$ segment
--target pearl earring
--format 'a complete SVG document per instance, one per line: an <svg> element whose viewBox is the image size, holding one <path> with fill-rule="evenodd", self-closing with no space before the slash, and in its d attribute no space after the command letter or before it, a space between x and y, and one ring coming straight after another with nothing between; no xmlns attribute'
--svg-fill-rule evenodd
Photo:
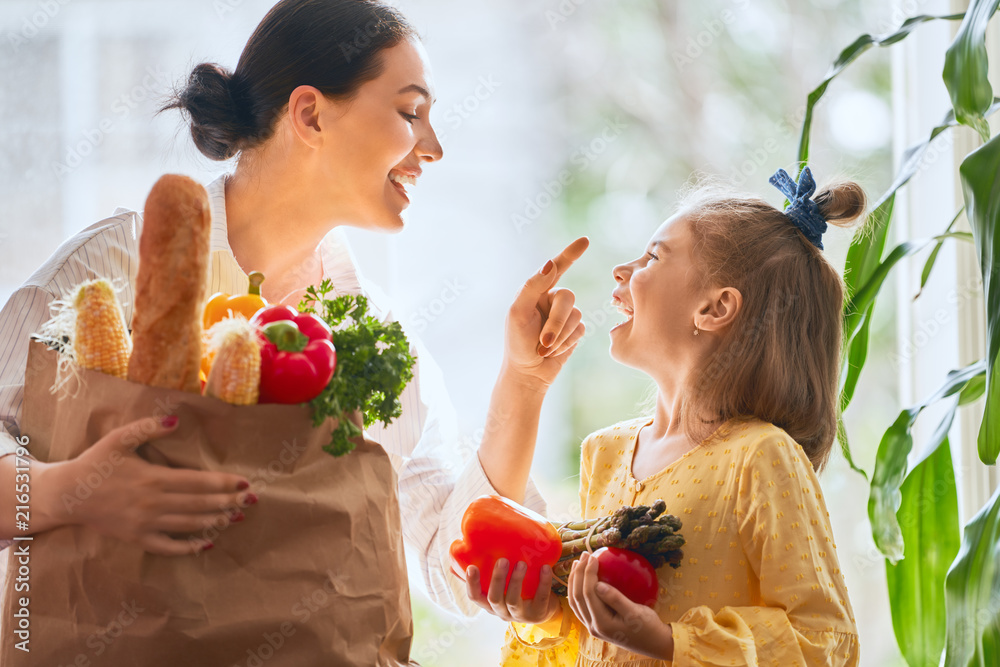
<svg viewBox="0 0 1000 667"><path fill-rule="evenodd" d="M693 335L697 336L698 335L700 330L696 327L694 331Z"/></svg>

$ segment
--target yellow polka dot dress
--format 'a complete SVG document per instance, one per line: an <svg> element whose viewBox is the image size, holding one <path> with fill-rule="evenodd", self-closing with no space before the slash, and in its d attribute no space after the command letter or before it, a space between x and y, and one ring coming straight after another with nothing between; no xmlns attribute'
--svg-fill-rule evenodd
<svg viewBox="0 0 1000 667"><path fill-rule="evenodd" d="M782 429L752 417L737 417L723 424L712 436L654 475L637 481L630 472L639 429L652 423L652 418L633 419L591 434L583 441L581 457L581 501L585 519L608 515L620 506L648 504L662 497L670 513L682 518L685 541L683 563L679 568L659 567L660 593L656 608L661 619L673 627L674 651L673 661L649 659L588 635L563 602L564 620L559 635L549 635L537 626L512 624L508 629L501 661L504 667L628 665L634 667L670 666L675 667L749 665L768 667L856 666L860 657L857 630L818 479L802 447Z"/></svg>

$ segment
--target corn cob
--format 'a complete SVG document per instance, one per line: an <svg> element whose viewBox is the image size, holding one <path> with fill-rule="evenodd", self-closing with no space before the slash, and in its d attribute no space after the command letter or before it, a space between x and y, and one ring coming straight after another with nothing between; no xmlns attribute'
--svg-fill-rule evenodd
<svg viewBox="0 0 1000 667"><path fill-rule="evenodd" d="M209 330L209 346L213 359L205 389L205 394L235 405L251 405L257 403L259 395L260 373L260 346L257 340L256 329L244 317L238 316L220 321Z"/></svg>
<svg viewBox="0 0 1000 667"><path fill-rule="evenodd" d="M111 284L105 279L95 279L82 284L78 287L73 302L75 313L75 332L72 344L77 362L82 368L95 370L121 378L127 377L128 361L132 346L122 310Z"/></svg>

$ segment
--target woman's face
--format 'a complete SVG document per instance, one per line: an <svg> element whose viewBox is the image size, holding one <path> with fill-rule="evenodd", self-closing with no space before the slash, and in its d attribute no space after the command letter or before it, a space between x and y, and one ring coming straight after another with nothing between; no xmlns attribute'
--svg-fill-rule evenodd
<svg viewBox="0 0 1000 667"><path fill-rule="evenodd" d="M441 159L443 151L429 120L429 113L434 100L434 88L428 57L420 41L412 38L380 53L385 68L380 76L361 85L355 98L348 102L333 102L324 106L320 120L328 139L323 142L321 161L325 183L330 183L330 195L336 197L341 214L352 224L387 232L399 231L403 226L402 212L410 203L409 192L422 170L421 164Z"/></svg>
<svg viewBox="0 0 1000 667"><path fill-rule="evenodd" d="M697 284L698 269L693 259L688 218L678 215L667 220L656 230L642 256L630 262L614 267L613 274L617 284L612 300L627 319L611 330L610 355L618 362L646 372L655 378L665 369L689 359L704 335L694 336L696 319L702 306L708 305Z"/></svg>

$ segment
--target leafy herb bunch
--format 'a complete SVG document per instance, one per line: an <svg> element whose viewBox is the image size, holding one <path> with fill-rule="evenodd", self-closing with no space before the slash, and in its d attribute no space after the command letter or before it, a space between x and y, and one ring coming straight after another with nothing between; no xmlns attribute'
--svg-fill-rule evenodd
<svg viewBox="0 0 1000 667"><path fill-rule="evenodd" d="M356 410L362 412L365 428L378 421L387 425L400 416L402 411L400 396L413 375L414 361L406 335L398 322L384 323L368 313L368 298L361 295L346 295L330 299L326 296L334 290L332 282L325 278L319 286L310 286L298 308L300 312L313 313L325 321L333 330L333 342L337 352L337 363L335 373L326 388L310 402L315 426L319 426L329 417L338 418L338 426L324 450L337 457L353 451L354 445L349 439L361 434L361 430L345 416Z"/></svg>

